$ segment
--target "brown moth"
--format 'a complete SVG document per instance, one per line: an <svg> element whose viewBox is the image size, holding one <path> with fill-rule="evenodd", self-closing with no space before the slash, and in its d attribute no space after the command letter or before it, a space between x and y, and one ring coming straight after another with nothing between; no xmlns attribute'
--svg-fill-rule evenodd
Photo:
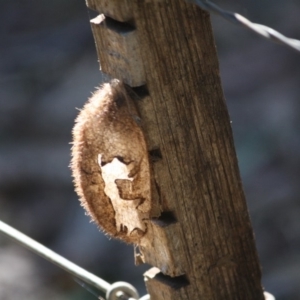
<svg viewBox="0 0 300 300"><path fill-rule="evenodd" d="M73 131L73 142L71 167L76 191L80 198L81 203L93 220L109 235L130 243L139 243L140 238L145 234L147 229L144 220L148 219L151 207L150 196L150 178L148 152L143 132L138 122L139 118L132 99L123 83L118 80L114 80L105 84L100 89L96 91L84 106L76 119Z"/></svg>

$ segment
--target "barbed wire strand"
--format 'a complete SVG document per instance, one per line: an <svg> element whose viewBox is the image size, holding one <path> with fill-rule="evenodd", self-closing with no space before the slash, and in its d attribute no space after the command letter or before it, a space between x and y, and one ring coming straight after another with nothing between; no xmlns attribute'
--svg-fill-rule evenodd
<svg viewBox="0 0 300 300"><path fill-rule="evenodd" d="M73 275L73 276L103 292L106 293L112 289L114 285L119 284L121 293L122 291L122 286L122 282L116 283L112 285L102 279L80 267L68 260L46 247L5 223L0 220L0 232L4 234L28 249L42 257ZM132 298L123 293L117 299L131 300L135 300ZM124 284L130 286L129 284L123 283ZM142 300L145 296L141 298Z"/></svg>
<svg viewBox="0 0 300 300"><path fill-rule="evenodd" d="M185 0L188 2L193 3L205 10L216 14L235 24L243 26L247 28L261 36L271 41L282 44L300 52L300 40L289 38L285 36L277 31L271 28L261 24L254 23L249 20L243 16L237 13L231 12L223 9L217 5L208 0Z"/></svg>

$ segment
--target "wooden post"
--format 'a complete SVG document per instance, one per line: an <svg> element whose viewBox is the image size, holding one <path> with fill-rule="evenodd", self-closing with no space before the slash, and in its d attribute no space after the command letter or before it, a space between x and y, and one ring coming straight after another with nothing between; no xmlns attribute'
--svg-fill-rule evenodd
<svg viewBox="0 0 300 300"><path fill-rule="evenodd" d="M152 300L162 299L217 300L231 299L256 300L264 299L261 283L261 273L252 230L241 182L228 113L220 81L218 61L211 28L209 14L195 6L182 0L87 0L87 5L101 14L91 21L102 71L114 78L120 79L133 88L138 97L135 101L140 114L152 164L152 191L154 207L151 220L146 221L148 232L139 245L140 253L136 255L137 262L144 262L154 266L145 275L146 285Z"/></svg>

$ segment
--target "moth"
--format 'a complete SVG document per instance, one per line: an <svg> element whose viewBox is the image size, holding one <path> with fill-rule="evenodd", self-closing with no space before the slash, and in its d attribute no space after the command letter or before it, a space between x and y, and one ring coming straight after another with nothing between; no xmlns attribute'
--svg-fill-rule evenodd
<svg viewBox="0 0 300 300"><path fill-rule="evenodd" d="M144 135L135 105L128 88L120 80L113 80L109 83L106 83L94 93L77 116L73 130L73 140L71 166L76 191L84 208L94 221L108 234L129 243L137 244L147 231L145 220L149 219L149 215L151 208L151 202L149 162L147 147Z"/></svg>

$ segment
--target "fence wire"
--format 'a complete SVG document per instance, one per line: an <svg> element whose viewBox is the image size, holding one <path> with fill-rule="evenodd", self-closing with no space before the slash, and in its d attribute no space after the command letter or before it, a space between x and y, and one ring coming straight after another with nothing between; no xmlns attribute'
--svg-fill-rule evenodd
<svg viewBox="0 0 300 300"><path fill-rule="evenodd" d="M124 282L117 282L113 284L110 284L102 279L80 267L51 250L17 230L12 227L1 221L0 222L0 232L11 238L35 253L46 259L52 263L63 269L77 278L81 281L105 293L106 293L106 299L109 300L115 299L124 300L134 300L139 298L138 294L135 288L128 283ZM141 300L148 300L147 295L139 299ZM100 297L97 299L101 299Z"/></svg>
<svg viewBox="0 0 300 300"><path fill-rule="evenodd" d="M243 26L247 28L270 41L282 44L300 52L300 40L289 38L285 36L277 31L271 28L261 24L254 23L249 20L243 16L237 13L228 11L223 9L217 5L208 0L185 0L188 2L193 3L205 10L214 13L235 24Z"/></svg>

